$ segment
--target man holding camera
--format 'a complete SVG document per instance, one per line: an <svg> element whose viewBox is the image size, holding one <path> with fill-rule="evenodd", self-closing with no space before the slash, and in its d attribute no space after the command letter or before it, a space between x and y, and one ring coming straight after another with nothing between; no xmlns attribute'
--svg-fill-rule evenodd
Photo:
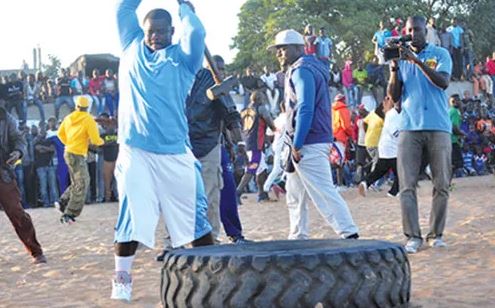
<svg viewBox="0 0 495 308"><path fill-rule="evenodd" d="M399 181L401 183L400 200L402 210L403 230L408 239L405 248L408 253L416 253L423 243L419 222L416 187L424 154L427 155L432 171L432 180L434 187L431 213L430 218L430 230L426 238L432 247L445 247L442 237L445 225L449 192L449 184L451 168L451 147L450 134L453 128L449 119L447 97L444 90L448 87L452 68L452 61L446 49L426 43L426 18L418 16L408 18L406 25L407 33L412 36L412 42L410 47L398 46L400 50L400 59L393 59L390 63L390 78L388 88L388 93L395 102L401 102L401 115L402 119L397 158Z"/></svg>

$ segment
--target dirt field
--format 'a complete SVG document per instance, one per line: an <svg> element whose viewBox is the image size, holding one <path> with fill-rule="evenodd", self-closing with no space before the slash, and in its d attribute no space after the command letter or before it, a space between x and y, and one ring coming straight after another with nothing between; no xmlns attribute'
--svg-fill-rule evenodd
<svg viewBox="0 0 495 308"><path fill-rule="evenodd" d="M77 224L69 226L60 225L58 221L59 215L52 209L37 209L29 211L33 218L39 239L50 263L34 267L5 215L0 214L0 248L0 307L117 307L123 304L109 300L114 263L112 247L113 230L118 208L116 204L86 206ZM445 240L450 246L444 249L426 249L410 257L412 268L412 292L411 307L495 307L495 299L495 178L491 176L471 178L456 179L457 187L451 194ZM367 198L361 198L354 189L343 193L359 226L362 238L402 242L399 200L386 197L386 192L370 192ZM285 238L288 230L288 214L284 201L261 205L254 202L253 196L249 196L239 210L247 239L259 241ZM158 250L141 249L138 253L133 273L134 279L133 303L129 307L152 307L159 306L160 265L153 260ZM422 181L419 192L421 224L426 235L431 199L431 183ZM313 238L336 238L335 234L321 218L313 207L310 214ZM160 237L163 229L159 228L156 235Z"/></svg>

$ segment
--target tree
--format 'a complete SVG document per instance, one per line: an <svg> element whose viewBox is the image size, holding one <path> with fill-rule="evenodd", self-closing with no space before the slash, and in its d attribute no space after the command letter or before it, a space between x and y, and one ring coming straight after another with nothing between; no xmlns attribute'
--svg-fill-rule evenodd
<svg viewBox="0 0 495 308"><path fill-rule="evenodd" d="M334 53L337 63L349 58L355 60L362 59L364 55L372 52L374 47L371 40L380 20L388 21L392 18L401 17L404 21L407 16L420 15L427 17L435 17L440 21L436 24L447 26L451 18L455 16L467 22L475 33L475 47L477 52L482 55L488 55L492 48L491 44L495 41L495 7L492 0L427 0L419 1L397 0L252 0L248 0L241 8L239 16L239 30L234 40L234 45L239 51L233 63L229 68L238 70L250 66L260 67L270 63L275 63L274 55L266 51L266 47L272 42L276 33L282 29L292 28L301 32L308 23L314 24L315 28L325 27L334 44Z"/></svg>
<svg viewBox="0 0 495 308"><path fill-rule="evenodd" d="M51 79L55 79L58 75L58 73L61 67L61 63L60 59L56 56L51 54L48 55L49 60L49 64L44 64L43 67L44 75Z"/></svg>
<svg viewBox="0 0 495 308"><path fill-rule="evenodd" d="M475 41L474 43L476 58L478 60L484 61L485 57L491 56L495 49L494 45L495 39L495 19L492 17L495 16L495 6L492 0L478 0L471 8L470 12L466 19L467 23L475 35Z"/></svg>

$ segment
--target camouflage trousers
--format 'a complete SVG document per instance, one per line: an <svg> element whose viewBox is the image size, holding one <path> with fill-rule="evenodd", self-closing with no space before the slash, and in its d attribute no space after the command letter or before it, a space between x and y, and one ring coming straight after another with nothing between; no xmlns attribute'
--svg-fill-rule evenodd
<svg viewBox="0 0 495 308"><path fill-rule="evenodd" d="M65 161L68 166L71 184L67 188L60 198L62 202L67 202L67 206L65 209L65 213L75 217L79 216L85 203L86 193L90 183L90 179L86 160L84 156L65 152L64 157Z"/></svg>

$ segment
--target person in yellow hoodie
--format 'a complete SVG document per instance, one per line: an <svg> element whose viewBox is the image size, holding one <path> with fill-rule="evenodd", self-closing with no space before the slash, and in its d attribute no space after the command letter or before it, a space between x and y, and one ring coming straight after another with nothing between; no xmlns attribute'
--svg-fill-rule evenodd
<svg viewBox="0 0 495 308"><path fill-rule="evenodd" d="M57 135L65 147L64 157L69 169L71 184L65 191L55 205L63 214L59 222L66 223L70 224L75 222L75 217L79 216L84 205L86 193L90 180L86 160L89 144L99 146L104 144L104 140L100 137L96 122L88 112L89 102L87 98L83 96L79 96L76 100L76 110L67 116L60 125Z"/></svg>

